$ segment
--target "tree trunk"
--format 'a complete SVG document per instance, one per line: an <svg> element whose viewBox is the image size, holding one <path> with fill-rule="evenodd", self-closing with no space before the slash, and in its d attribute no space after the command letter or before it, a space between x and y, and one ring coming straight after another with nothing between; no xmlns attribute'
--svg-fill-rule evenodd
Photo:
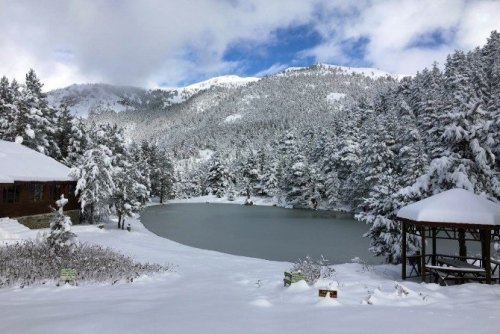
<svg viewBox="0 0 500 334"><path fill-rule="evenodd" d="M121 225L122 230L126 229L124 228L125 222L125 216L123 216L122 223L122 227Z"/></svg>
<svg viewBox="0 0 500 334"><path fill-rule="evenodd" d="M94 224L94 204L92 204L94 203L90 204L90 211L89 224Z"/></svg>
<svg viewBox="0 0 500 334"><path fill-rule="evenodd" d="M118 229L120 229L122 216L120 212L117 212L118 216Z"/></svg>

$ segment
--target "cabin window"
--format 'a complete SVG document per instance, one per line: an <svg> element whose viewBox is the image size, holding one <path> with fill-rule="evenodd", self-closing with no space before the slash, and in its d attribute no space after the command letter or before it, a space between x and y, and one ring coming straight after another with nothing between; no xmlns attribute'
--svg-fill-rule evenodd
<svg viewBox="0 0 500 334"><path fill-rule="evenodd" d="M76 186L75 184L71 183L68 186L68 197L73 197L75 196Z"/></svg>
<svg viewBox="0 0 500 334"><path fill-rule="evenodd" d="M32 183L32 187L33 201L35 202L44 200L43 199L43 184L38 183L34 183L33 185Z"/></svg>
<svg viewBox="0 0 500 334"><path fill-rule="evenodd" d="M52 193L53 195L53 199L56 200L60 199L60 197L62 193L61 184L54 184Z"/></svg>
<svg viewBox="0 0 500 334"><path fill-rule="evenodd" d="M3 202L6 203L15 203L19 202L19 191L18 186L9 186L3 188Z"/></svg>

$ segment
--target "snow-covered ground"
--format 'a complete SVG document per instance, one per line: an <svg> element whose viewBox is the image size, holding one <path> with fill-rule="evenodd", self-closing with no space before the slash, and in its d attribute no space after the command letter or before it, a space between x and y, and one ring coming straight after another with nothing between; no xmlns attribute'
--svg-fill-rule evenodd
<svg viewBox="0 0 500 334"><path fill-rule="evenodd" d="M139 220L130 220L132 232L117 230L114 223L101 230L94 226L75 226L74 230L82 241L109 246L140 261L177 264L176 272L154 277L145 277L129 284L108 285L50 286L0 289L0 333L207 333L400 333L496 333L500 327L500 285L469 284L449 287L411 282L399 282L399 266L386 265L367 268L354 263L335 266L339 297L335 300L317 298L318 287L326 287L337 282L321 282L312 287L299 283L287 288L282 285L283 271L289 269L290 264L235 256L188 247L157 236L145 229Z"/></svg>
<svg viewBox="0 0 500 334"><path fill-rule="evenodd" d="M245 203L247 197L243 196L236 196L232 202L226 197L219 198L214 195L206 195L202 196L185 199L179 199L169 200L168 203L208 203L231 204L237 204L241 205ZM277 202L275 198L261 197L250 197L254 205L265 206L276 206Z"/></svg>

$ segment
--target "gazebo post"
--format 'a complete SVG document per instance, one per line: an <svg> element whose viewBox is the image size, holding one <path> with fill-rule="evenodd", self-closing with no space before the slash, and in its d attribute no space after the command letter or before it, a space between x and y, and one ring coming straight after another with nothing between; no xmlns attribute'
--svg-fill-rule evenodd
<svg viewBox="0 0 500 334"><path fill-rule="evenodd" d="M436 243L437 229L438 228L434 227L432 229L432 265L436 265Z"/></svg>
<svg viewBox="0 0 500 334"><path fill-rule="evenodd" d="M491 230L481 229L480 232L481 245L482 255L483 268L485 269L486 273L486 282L487 284L491 284L491 265L490 256Z"/></svg>
<svg viewBox="0 0 500 334"><path fill-rule="evenodd" d="M464 228L459 228L458 230L458 234L459 252L459 256L463 258L467 257L467 251L465 237L466 239L466 232ZM461 259L464 261L465 261L465 259Z"/></svg>
<svg viewBox="0 0 500 334"><path fill-rule="evenodd" d="M424 283L425 281L425 270L426 272L425 265L426 250L425 243L425 226L421 226L420 228L421 240L421 253L422 251L421 260L421 264L422 262L421 269L421 278Z"/></svg>
<svg viewBox="0 0 500 334"><path fill-rule="evenodd" d="M406 271L407 253L407 249L406 230L406 223L402 222L402 279L405 280L406 278Z"/></svg>

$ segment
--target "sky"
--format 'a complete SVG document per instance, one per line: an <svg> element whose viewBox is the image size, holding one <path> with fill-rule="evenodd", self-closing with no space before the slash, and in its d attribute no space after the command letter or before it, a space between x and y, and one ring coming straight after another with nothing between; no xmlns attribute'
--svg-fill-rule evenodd
<svg viewBox="0 0 500 334"><path fill-rule="evenodd" d="M261 76L278 72L288 67L309 66L317 62L356 67L374 67L391 73L411 75L436 61L443 65L447 55L457 49L468 50L483 45L492 30L500 30L500 0L356 0L95 0L0 0L0 75L22 80L29 69L33 67L45 85L45 91L78 83L98 82L152 88L179 87L220 75Z"/></svg>

